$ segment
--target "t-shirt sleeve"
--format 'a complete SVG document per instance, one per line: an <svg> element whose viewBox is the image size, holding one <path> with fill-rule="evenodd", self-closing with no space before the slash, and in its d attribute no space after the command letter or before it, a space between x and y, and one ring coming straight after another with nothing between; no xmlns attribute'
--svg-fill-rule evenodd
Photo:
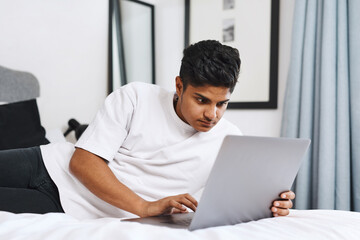
<svg viewBox="0 0 360 240"><path fill-rule="evenodd" d="M93 121L89 125L78 141L75 145L76 147L84 149L109 161L113 160L116 153L119 149L127 135L129 130L132 116L134 112L135 104L135 97L131 97L132 95L129 91L129 87L123 87L113 92L106 98L105 102L96 115Z"/></svg>

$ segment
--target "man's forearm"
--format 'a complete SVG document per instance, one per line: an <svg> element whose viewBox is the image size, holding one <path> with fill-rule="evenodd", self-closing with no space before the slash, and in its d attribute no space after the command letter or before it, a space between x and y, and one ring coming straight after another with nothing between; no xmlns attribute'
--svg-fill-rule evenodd
<svg viewBox="0 0 360 240"><path fill-rule="evenodd" d="M74 153L70 163L70 170L91 192L101 199L119 208L142 217L143 213L143 205L147 202L136 194L126 186L119 181L107 165L105 161L101 158L85 150L77 148Z"/></svg>

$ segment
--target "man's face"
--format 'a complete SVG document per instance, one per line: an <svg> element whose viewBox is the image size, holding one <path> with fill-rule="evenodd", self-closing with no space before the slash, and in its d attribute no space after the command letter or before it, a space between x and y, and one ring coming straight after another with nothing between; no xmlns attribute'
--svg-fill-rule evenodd
<svg viewBox="0 0 360 240"><path fill-rule="evenodd" d="M228 102L231 94L228 87L217 87L209 85L198 87L194 87L189 84L184 92L184 90L182 81L180 77L176 77L176 91L179 98L175 109L177 114L182 120L190 125L195 129L202 132L206 132L216 125L223 115L227 107Z"/></svg>

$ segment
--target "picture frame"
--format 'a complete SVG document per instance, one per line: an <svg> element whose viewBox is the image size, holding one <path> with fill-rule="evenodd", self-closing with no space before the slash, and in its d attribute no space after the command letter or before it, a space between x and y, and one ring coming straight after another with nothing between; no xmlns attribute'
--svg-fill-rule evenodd
<svg viewBox="0 0 360 240"><path fill-rule="evenodd" d="M155 84L155 14L154 5L138 0L109 0L109 30L108 77L109 81L108 86L109 93L122 86L130 82L140 81Z"/></svg>
<svg viewBox="0 0 360 240"><path fill-rule="evenodd" d="M201 40L212 39L217 40L224 44L237 48L239 50L241 59L241 67L239 79L228 106L229 109L277 109L278 85L278 60L279 38L279 0L254 0L250 1L232 0L185 0L185 47Z"/></svg>

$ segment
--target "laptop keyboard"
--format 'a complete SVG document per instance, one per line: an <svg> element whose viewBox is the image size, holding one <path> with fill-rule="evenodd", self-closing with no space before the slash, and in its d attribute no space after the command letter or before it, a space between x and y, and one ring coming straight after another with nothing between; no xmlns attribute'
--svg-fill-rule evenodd
<svg viewBox="0 0 360 240"><path fill-rule="evenodd" d="M187 226L189 226L192 220L192 218L187 218L185 219L178 219L174 220L174 223L178 225Z"/></svg>
<svg viewBox="0 0 360 240"><path fill-rule="evenodd" d="M172 224L184 226L189 226L191 222L193 217L193 213L186 213L182 214L177 214L169 215L165 218L164 216L162 223Z"/></svg>

